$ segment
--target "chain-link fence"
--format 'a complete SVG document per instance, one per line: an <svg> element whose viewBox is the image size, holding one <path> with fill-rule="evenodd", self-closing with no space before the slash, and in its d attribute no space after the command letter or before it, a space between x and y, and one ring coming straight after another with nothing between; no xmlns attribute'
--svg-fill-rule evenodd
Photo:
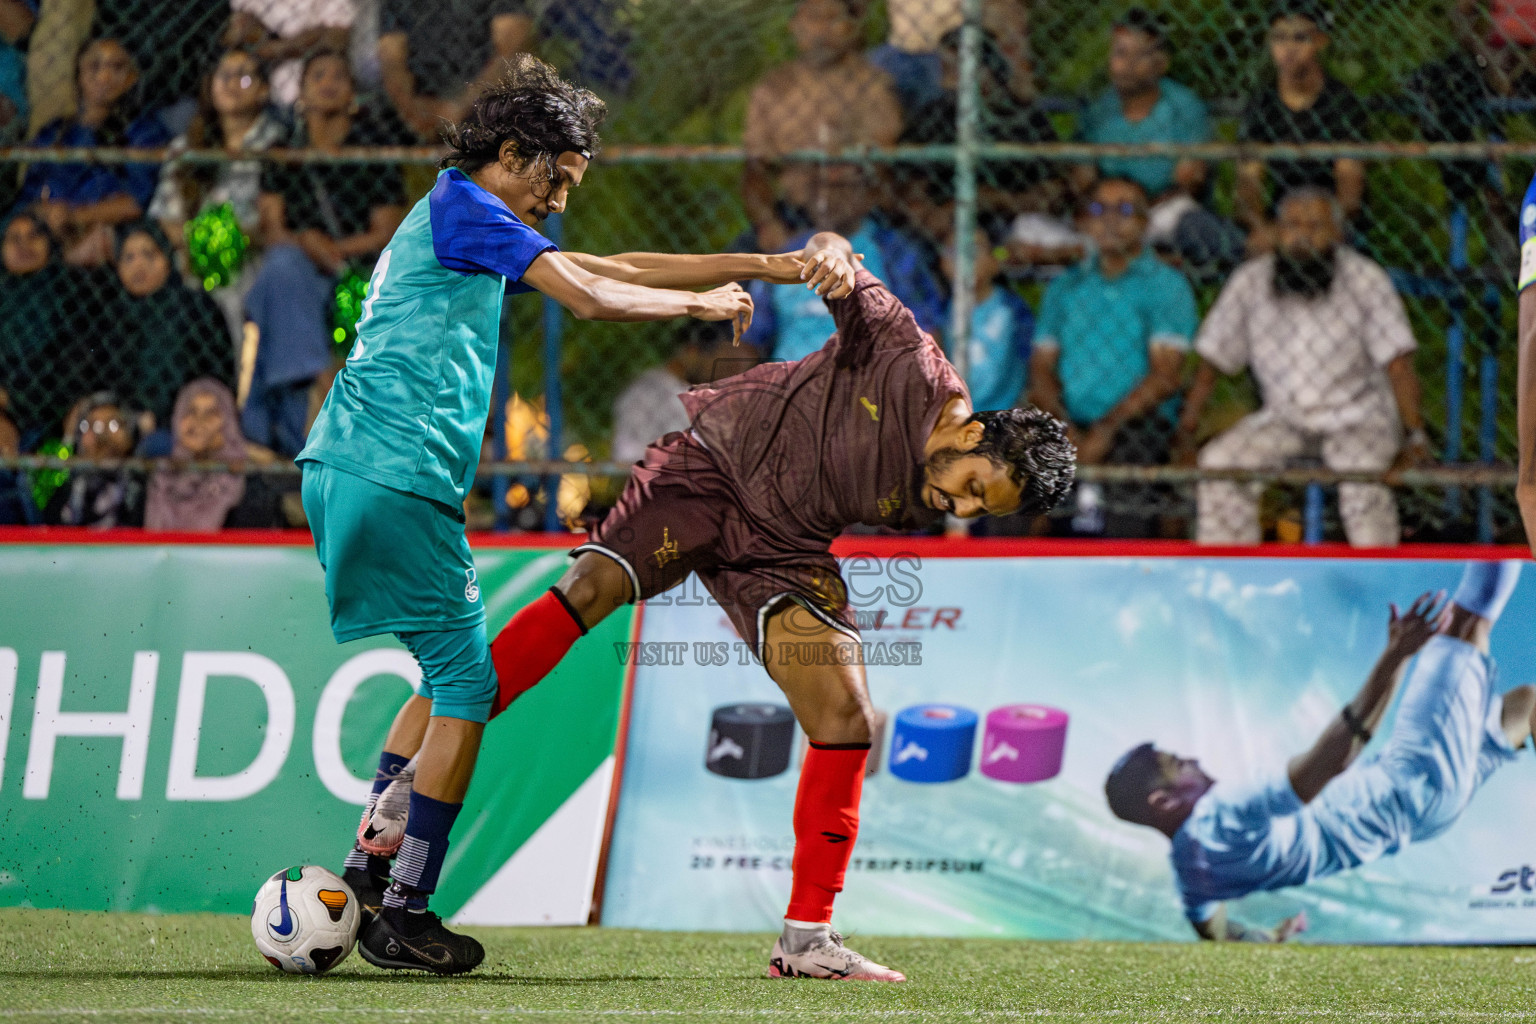
<svg viewBox="0 0 1536 1024"><path fill-rule="evenodd" d="M145 507L229 502L224 524L301 523L290 460L349 345L373 259L434 177L437 132L512 53L530 48L609 101L604 151L566 213L543 226L563 247L584 252L786 250L820 228L841 231L962 367L978 409L1034 402L1073 423L1083 483L1053 518L992 521L972 531L1252 539L1520 540L1513 495L1515 201L1536 158L1536 4L1525 0L1374 0L1358 3L1169 0L1147 3L982 0L0 0L0 142L9 143L0 282L0 459L0 521L186 525ZM511 299L472 525L539 529L602 514L644 443L687 422L675 392L766 358L798 358L832 333L830 315L801 289L754 284L757 317L743 347L698 324L617 325L573 320L539 297ZM154 460L91 472L91 460L135 456L219 461L244 454L244 475L157 472ZM183 385L206 376L225 385L182 396ZM196 409L227 427L198 433Z"/></svg>

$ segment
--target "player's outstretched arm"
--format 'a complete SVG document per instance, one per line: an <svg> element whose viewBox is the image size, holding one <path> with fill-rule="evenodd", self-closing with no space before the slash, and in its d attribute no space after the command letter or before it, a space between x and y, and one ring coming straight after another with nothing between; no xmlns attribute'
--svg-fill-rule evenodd
<svg viewBox="0 0 1536 1024"><path fill-rule="evenodd" d="M1288 766L1289 779L1297 797L1304 803L1310 802L1332 779L1344 771L1365 747L1387 710L1410 660L1436 632L1436 624L1444 607L1444 590L1421 595L1406 613L1399 613L1395 604L1390 606L1388 643L1358 693L1328 725L1312 748L1292 759Z"/></svg>
<svg viewBox="0 0 1536 1024"><path fill-rule="evenodd" d="M548 251L532 262L522 276L522 281L558 302L579 319L619 322L641 322L687 316L710 321L732 320L736 338L750 325L753 307L750 296L738 286L729 284L704 292L652 287L630 283L592 273L561 251Z"/></svg>
<svg viewBox="0 0 1536 1024"><path fill-rule="evenodd" d="M728 253L703 255L636 252L604 257L566 251L566 257L590 273L616 281L656 288L686 288L713 287L735 281L754 279L776 284L808 283L814 268L808 270L805 255L799 252L773 255ZM819 295L830 295L842 282L831 275L824 275L812 285ZM851 273L846 286L851 290Z"/></svg>

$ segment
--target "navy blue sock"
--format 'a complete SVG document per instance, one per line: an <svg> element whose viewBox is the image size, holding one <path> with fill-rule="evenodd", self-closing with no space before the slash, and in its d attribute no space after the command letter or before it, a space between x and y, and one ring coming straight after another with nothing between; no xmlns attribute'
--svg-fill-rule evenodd
<svg viewBox="0 0 1536 1024"><path fill-rule="evenodd" d="M370 812L382 793L409 761L406 757L385 751L381 753L378 766L366 807ZM365 869L377 877L389 877L389 859L366 854L354 841L354 846L344 860L344 869Z"/></svg>
<svg viewBox="0 0 1536 1024"><path fill-rule="evenodd" d="M415 909L424 909L426 897L435 891L447 851L449 833L462 807L461 803L452 804L430 798L413 790L410 801L410 810L406 830L393 871L394 885L385 896L385 906L402 905ZM414 906L419 900L421 907Z"/></svg>

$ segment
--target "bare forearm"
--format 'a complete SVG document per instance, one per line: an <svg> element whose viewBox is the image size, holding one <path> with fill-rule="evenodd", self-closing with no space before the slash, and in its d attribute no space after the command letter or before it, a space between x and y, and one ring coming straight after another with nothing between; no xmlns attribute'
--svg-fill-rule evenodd
<svg viewBox="0 0 1536 1024"><path fill-rule="evenodd" d="M1394 394L1400 417L1404 427L1410 431L1421 429L1423 425L1421 406L1420 384L1412 363L1412 355L1408 354L1397 358L1388 364L1387 372Z"/></svg>
<svg viewBox="0 0 1536 1024"><path fill-rule="evenodd" d="M587 301L566 307L580 319L613 322L643 322L695 315L706 307L698 294L690 291L649 287L607 279L600 279L589 288Z"/></svg>
<svg viewBox="0 0 1536 1024"><path fill-rule="evenodd" d="M1366 180L1365 166L1362 162L1352 159L1340 159L1335 162L1336 192L1338 201L1346 217L1354 217L1362 209Z"/></svg>
<svg viewBox="0 0 1536 1024"><path fill-rule="evenodd" d="M1197 431L1202 416L1217 383L1217 371L1212 365L1202 359L1196 371L1194 379L1188 391L1178 425L1180 431L1192 435Z"/></svg>
<svg viewBox="0 0 1536 1024"><path fill-rule="evenodd" d="M749 160L745 167L742 183L742 196L747 215L754 227L760 230L765 223L777 223L778 215L775 206L775 191L774 177L762 160Z"/></svg>
<svg viewBox="0 0 1536 1024"><path fill-rule="evenodd" d="M92 227L100 224L113 225L136 219L142 215L142 209L136 200L125 194L118 194L97 202L71 207L70 218L73 223L81 227Z"/></svg>
<svg viewBox="0 0 1536 1024"><path fill-rule="evenodd" d="M287 38L272 38L262 43L257 49L258 54L263 60L276 61L305 57L313 51L322 50L332 50L345 53L348 45L350 32L346 27L318 26Z"/></svg>
<svg viewBox="0 0 1536 1024"><path fill-rule="evenodd" d="M1104 418L1109 425L1117 429L1132 420L1154 409L1178 391L1179 381L1177 375L1170 375L1154 372L1143 378Z"/></svg>
<svg viewBox="0 0 1536 1024"><path fill-rule="evenodd" d="M1238 170L1235 191L1235 211L1238 221L1246 227L1253 228L1265 223L1264 192L1265 171L1262 163L1240 165Z"/></svg>
<svg viewBox="0 0 1536 1024"><path fill-rule="evenodd" d="M671 254L640 252L620 254L608 257L595 257L587 254L567 252L565 256L587 271L612 280L654 288L685 288L714 287L734 281L761 278L768 274L773 257L760 254Z"/></svg>
<svg viewBox="0 0 1536 1024"><path fill-rule="evenodd" d="M1289 779L1298 798L1304 803L1310 802L1328 782L1348 768L1365 746L1364 738L1356 735L1342 714L1332 719L1310 751L1293 759L1288 768ZM1378 660L1361 689L1346 707L1349 715L1367 731L1374 731L1382 719L1401 680L1408 659L1390 648Z"/></svg>

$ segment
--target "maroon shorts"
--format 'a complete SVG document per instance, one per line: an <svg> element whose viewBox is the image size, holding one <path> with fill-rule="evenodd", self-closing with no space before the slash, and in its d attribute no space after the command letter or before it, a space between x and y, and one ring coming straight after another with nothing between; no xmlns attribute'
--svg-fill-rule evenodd
<svg viewBox="0 0 1536 1024"><path fill-rule="evenodd" d="M629 575L638 599L650 599L683 581L693 571L729 617L740 635L759 655L766 616L787 600L802 605L824 624L856 637L858 632L838 563L825 542L787 538L758 522L742 507L734 484L718 467L708 452L690 433L673 431L648 447L640 464L633 470L617 505L573 555L593 550L619 562Z"/></svg>

